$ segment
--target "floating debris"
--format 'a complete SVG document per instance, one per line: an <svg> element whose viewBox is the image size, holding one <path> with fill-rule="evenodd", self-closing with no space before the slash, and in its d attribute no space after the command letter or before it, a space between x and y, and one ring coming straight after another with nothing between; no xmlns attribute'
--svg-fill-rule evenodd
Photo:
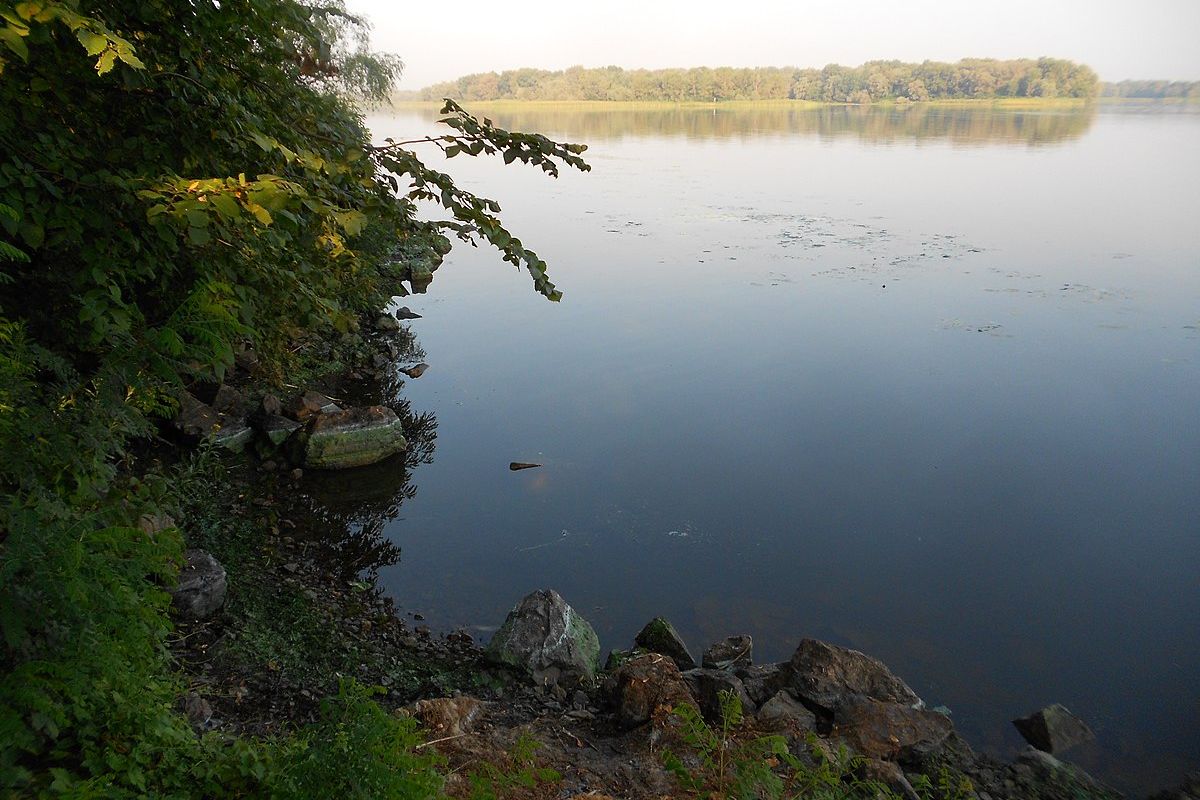
<svg viewBox="0 0 1200 800"><path fill-rule="evenodd" d="M512 471L517 471L541 467L543 464L524 462L511 462L508 468Z"/></svg>

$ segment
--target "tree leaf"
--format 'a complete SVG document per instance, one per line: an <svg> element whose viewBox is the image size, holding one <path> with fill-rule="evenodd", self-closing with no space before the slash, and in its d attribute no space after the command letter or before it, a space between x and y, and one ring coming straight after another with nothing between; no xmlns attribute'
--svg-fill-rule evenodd
<svg viewBox="0 0 1200 800"><path fill-rule="evenodd" d="M240 216L242 210L234 197L228 194L222 193L218 193L209 196L209 200L221 216L230 219L234 219Z"/></svg>
<svg viewBox="0 0 1200 800"><path fill-rule="evenodd" d="M109 43L107 38L85 28L81 28L76 31L76 37L83 46L89 56L97 56L103 52L108 48Z"/></svg>
<svg viewBox="0 0 1200 800"><path fill-rule="evenodd" d="M251 201L246 203L246 207L257 220L264 225L269 225L273 222L271 215L267 209L257 203Z"/></svg>
<svg viewBox="0 0 1200 800"><path fill-rule="evenodd" d="M103 75L112 70L116 60L116 54L114 50L109 49L102 52L97 62L95 67L99 75Z"/></svg>

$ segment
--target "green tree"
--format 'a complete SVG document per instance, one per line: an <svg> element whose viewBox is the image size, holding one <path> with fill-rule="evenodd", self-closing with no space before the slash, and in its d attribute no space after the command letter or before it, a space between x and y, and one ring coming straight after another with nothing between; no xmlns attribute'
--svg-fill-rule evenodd
<svg viewBox="0 0 1200 800"><path fill-rule="evenodd" d="M176 689L162 643L169 626L162 587L178 567L179 532L138 530L138 517L170 500L166 483L131 476L125 444L169 410L178 385L195 380L220 381L241 347L255 348L269 376L282 376L313 338L351 330L397 295L423 290L450 237L489 243L530 274L539 293L558 299L544 262L501 224L498 203L458 188L449 176L424 164L406 143L373 144L355 105L387 98L401 65L398 59L368 51L364 24L334 0L222 0L218 3L169 0L0 0L0 344L0 740L0 795L55 792L112 797L235 794L268 776L264 754L250 744L199 743L173 708ZM444 135L416 140L448 156L496 154L555 174L562 165L586 170L581 146L500 129L447 102ZM443 207L447 220L422 223L414 212L421 201Z"/></svg>
<svg viewBox="0 0 1200 800"><path fill-rule="evenodd" d="M522 69L501 73L497 78L490 74L471 75L421 90L416 96L428 100L451 97L467 100L635 100L681 102L710 102L785 99L859 103L892 99L991 98L1001 96L1067 96L1087 99L1096 96L1100 83L1091 68L1064 60L1044 58L1003 61L991 59L965 59L956 63L930 62L908 64L896 61L872 61L855 68L832 64L820 70L783 67L736 68L727 67L655 70L623 70L614 66L595 70L574 66L565 71Z"/></svg>

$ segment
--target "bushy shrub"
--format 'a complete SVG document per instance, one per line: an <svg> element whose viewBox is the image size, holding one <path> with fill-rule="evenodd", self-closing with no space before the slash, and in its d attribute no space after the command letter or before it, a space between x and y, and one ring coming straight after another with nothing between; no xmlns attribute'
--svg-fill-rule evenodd
<svg viewBox="0 0 1200 800"><path fill-rule="evenodd" d="M367 50L364 25L335 0L23 0L0 0L0 560L0 794L186 797L257 795L308 796L338 761L349 777L319 796L393 796L381 764L404 750L412 733L386 724L367 698L349 687L322 728L302 734L303 758L292 743L197 738L174 708L178 687L163 644L170 627L165 589L175 578L182 544L176 530L148 534L136 521L162 507L168 487L129 468L126 443L153 430L155 418L168 413L181 383L222 380L240 347L255 347L267 380L280 378L297 356L296 341L353 329L397 295L424 288L449 244L442 232L488 241L533 276L537 289L556 299L542 261L499 224L497 203L461 190L397 143L374 146L353 103L385 98L399 70L399 60ZM555 171L557 161L585 169L579 145L561 145L539 136L508 133L448 105L449 136L432 141L448 155L498 153ZM414 204L424 199L445 206L453 219L438 225L417 220ZM354 761L347 736L373 743Z"/></svg>

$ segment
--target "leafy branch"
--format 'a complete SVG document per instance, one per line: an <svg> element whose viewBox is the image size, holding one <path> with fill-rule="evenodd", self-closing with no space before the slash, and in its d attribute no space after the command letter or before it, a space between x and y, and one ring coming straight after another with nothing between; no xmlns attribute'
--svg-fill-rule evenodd
<svg viewBox="0 0 1200 800"><path fill-rule="evenodd" d="M27 0L19 3L0 3L0 18L5 23L0 29L0 41L14 54L24 62L28 62L30 54L26 40L30 35L34 25L58 22L64 25L74 34L89 56L97 57L95 68L98 74L102 75L112 70L118 60L136 69L143 69L144 65L134 53L132 43L111 31L101 20L82 15L65 3L52 0ZM0 74L5 63L0 57Z"/></svg>
<svg viewBox="0 0 1200 800"><path fill-rule="evenodd" d="M474 244L477 234L498 249L506 261L529 272L539 293L553 301L561 299L562 294L549 279L546 263L503 226L497 215L502 209L496 201L480 197L457 186L449 175L429 168L405 146L420 143L435 143L449 159L464 153L471 156L502 154L506 165L518 160L540 168L552 177L559 177L559 163L588 172L591 168L581 157L587 145L556 142L542 135L513 132L496 127L490 119L474 117L452 100L446 98L440 122L460 132L399 142L389 139L385 145L371 148L373 159L383 172L388 173L392 190L401 191L400 182L393 176L405 176L409 182L405 195L407 199L431 201L450 211L455 220L436 223L443 229L453 231L461 240Z"/></svg>

